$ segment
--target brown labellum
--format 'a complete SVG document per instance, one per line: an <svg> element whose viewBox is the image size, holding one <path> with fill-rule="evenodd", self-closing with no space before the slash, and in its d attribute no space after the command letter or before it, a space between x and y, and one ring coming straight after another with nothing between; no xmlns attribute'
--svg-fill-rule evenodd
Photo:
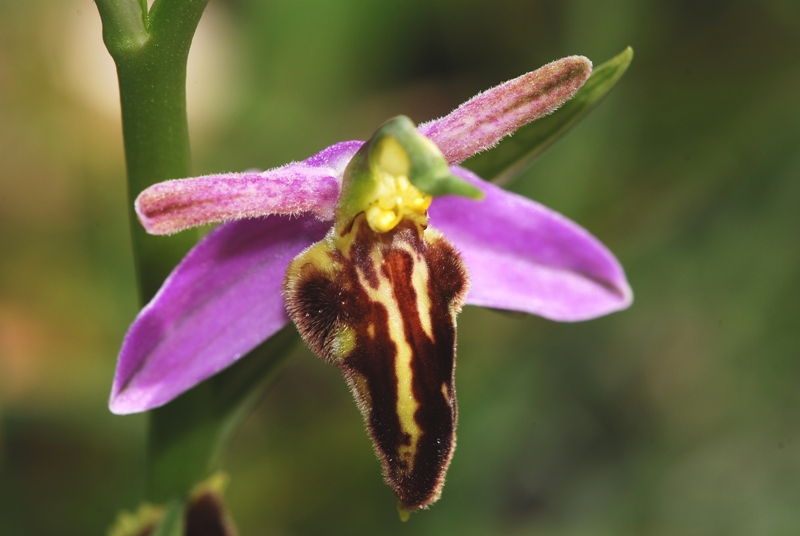
<svg viewBox="0 0 800 536"><path fill-rule="evenodd" d="M385 477L400 499L401 508L407 511L425 507L438 499L455 444L456 406L454 383L456 320L468 288L468 276L462 260L451 244L436 231L406 219L389 232L376 233L366 224L362 213L343 235L332 233L297 257L288 268L284 288L288 311L306 342L323 359L340 367L359 405L383 467Z"/></svg>

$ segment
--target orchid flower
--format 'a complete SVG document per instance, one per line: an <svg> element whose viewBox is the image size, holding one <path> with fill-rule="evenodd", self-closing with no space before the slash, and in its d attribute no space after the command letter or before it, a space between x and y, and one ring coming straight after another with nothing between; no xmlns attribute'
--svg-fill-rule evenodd
<svg viewBox="0 0 800 536"><path fill-rule="evenodd" d="M541 205L488 183L456 164L491 146L523 125L549 113L571 97L590 75L591 62L578 56L561 59L476 96L445 117L418 126L402 116L385 123L368 142L340 142L307 159L264 172L231 173L163 182L144 190L134 204L141 222L150 234L170 234L196 225L225 221L202 240L173 271L155 297L138 315L122 344L109 407L120 415L159 407L237 360L292 320L314 353L342 370L363 415L387 479L405 512L428 506L438 498L455 443L456 405L454 383L456 316L463 304L526 312L558 321L580 321L624 309L633 297L620 264L598 240L575 223Z"/></svg>

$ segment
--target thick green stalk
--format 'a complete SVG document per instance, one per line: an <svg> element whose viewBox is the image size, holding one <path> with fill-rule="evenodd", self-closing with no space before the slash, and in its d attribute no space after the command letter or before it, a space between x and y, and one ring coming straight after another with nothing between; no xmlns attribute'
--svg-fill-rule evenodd
<svg viewBox="0 0 800 536"><path fill-rule="evenodd" d="M146 0L96 0L103 24L103 39L117 66L120 94L128 182L130 215L135 266L141 303L145 305L154 295L168 274L193 244L195 236L185 233L169 238L148 236L136 220L132 201L145 188L160 181L190 176L190 150L185 90L188 55L194 34L208 0L156 0L148 14ZM159 410L151 413L149 442L158 441L153 432L163 419ZM159 479L152 472L152 461L149 480Z"/></svg>
<svg viewBox="0 0 800 536"><path fill-rule="evenodd" d="M146 0L96 0L103 24L103 39L116 64L119 83L128 184L133 253L141 304L145 304L154 296L168 274L193 244L195 238L186 233L168 238L156 238L147 235L137 221L133 208L133 201L143 189L160 181L188 176L190 169L190 150L185 89L188 54L195 31L208 0L156 0L148 14ZM183 534L183 499L179 497L170 506L168 513L156 529L157 534L167 536ZM156 440L152 431L161 419L157 410L151 413L149 442ZM154 478L151 461L150 480ZM188 485L181 492L188 492Z"/></svg>
<svg viewBox="0 0 800 536"><path fill-rule="evenodd" d="M188 177L190 173L190 151L185 90L187 61L192 38L208 0L157 0L147 14L144 0L96 0L104 28L104 41L116 64L119 81L129 193L131 201L146 187L168 179ZM172 237L151 237L145 233L131 209L131 220L134 255L141 302L146 303L154 295L168 274L194 242L192 235L186 233Z"/></svg>

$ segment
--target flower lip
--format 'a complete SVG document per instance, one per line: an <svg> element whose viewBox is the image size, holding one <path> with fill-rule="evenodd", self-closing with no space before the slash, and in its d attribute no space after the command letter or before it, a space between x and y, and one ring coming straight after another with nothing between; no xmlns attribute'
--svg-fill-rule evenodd
<svg viewBox="0 0 800 536"><path fill-rule="evenodd" d="M387 483L395 489L403 509L414 510L428 506L439 497L454 446L456 417L456 406L454 382L456 314L461 308L468 286L467 270L454 248L438 231L409 219L388 232L374 232L363 214L356 215L352 226L345 234L331 233L296 257L287 270L283 289L288 311L304 339L318 356L341 369L357 401L383 467Z"/></svg>

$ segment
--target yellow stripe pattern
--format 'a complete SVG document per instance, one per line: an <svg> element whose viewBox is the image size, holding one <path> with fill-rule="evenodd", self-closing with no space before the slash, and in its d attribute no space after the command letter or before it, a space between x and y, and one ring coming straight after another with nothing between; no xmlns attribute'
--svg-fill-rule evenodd
<svg viewBox="0 0 800 536"><path fill-rule="evenodd" d="M415 414L419 405L413 393L414 370L412 364L414 350L406 338L405 324L400 306L393 291L392 283L381 270L382 260L380 252L374 249L369 256L378 279L377 289L370 286L362 270L357 269L359 281L371 300L384 306L388 315L388 336L396 347L395 370L397 381L397 404L396 409L402 431L410 436L410 444L398 446L398 456L405 461L408 472L412 471L419 438L422 432L415 419ZM430 299L428 295L427 284L428 279L427 266L407 243L402 243L401 248L406 250L414 259L412 277L412 283L417 297L416 310L426 334L432 339L432 330L430 312ZM355 226L364 224L363 219L357 218ZM352 234L358 234L355 228Z"/></svg>

